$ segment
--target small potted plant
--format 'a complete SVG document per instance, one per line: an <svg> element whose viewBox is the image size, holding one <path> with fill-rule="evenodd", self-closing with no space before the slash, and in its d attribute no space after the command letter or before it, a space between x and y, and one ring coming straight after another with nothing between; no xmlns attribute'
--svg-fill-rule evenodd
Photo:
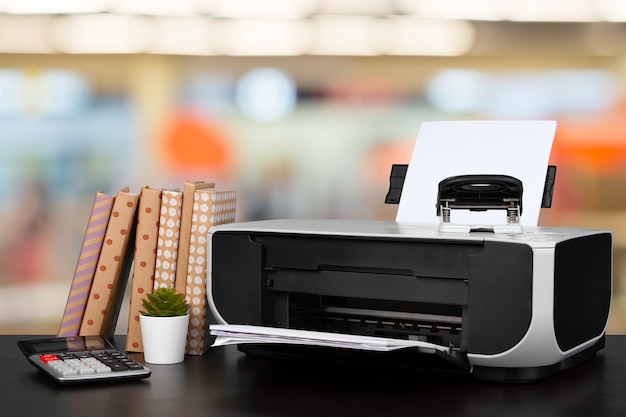
<svg viewBox="0 0 626 417"><path fill-rule="evenodd" d="M189 306L185 300L185 296L172 287L160 287L153 294L148 294L142 301L143 309L140 313L140 322L144 353L145 362L156 364L169 364L182 362L184 359L189 319Z"/></svg>

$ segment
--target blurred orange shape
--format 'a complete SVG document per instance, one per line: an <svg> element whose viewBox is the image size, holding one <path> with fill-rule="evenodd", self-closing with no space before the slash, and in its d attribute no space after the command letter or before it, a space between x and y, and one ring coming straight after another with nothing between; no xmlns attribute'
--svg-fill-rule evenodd
<svg viewBox="0 0 626 417"><path fill-rule="evenodd" d="M188 114L181 114L176 117L165 130L163 151L165 158L172 167L177 170L202 169L222 169L227 165L230 154L227 137L223 131L218 125Z"/></svg>

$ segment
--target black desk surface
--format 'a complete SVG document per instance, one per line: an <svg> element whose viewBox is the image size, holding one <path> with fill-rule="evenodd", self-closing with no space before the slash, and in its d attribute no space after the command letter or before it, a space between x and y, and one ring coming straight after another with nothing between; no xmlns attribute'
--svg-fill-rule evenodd
<svg viewBox="0 0 626 417"><path fill-rule="evenodd" d="M213 349L201 357L188 356L181 365L148 365L153 372L150 378L139 381L75 387L57 386L34 368L20 352L16 341L35 338L31 336L0 336L1 367L0 376L0 415L8 417L30 416L65 417L126 417L160 416L177 417L210 416L226 417L233 416L321 416L397 417L408 416L534 416L626 416L626 336L608 336L605 349L589 361L539 382L515 385L488 383L447 375L431 376L394 369L312 364L308 363L275 361L247 357L232 347ZM135 359L142 361L142 354L130 354ZM123 346L123 338L117 338L116 343Z"/></svg>

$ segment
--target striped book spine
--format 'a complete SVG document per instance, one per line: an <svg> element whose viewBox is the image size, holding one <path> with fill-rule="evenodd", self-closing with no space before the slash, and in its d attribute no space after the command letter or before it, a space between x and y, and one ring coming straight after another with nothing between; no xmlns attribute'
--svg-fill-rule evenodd
<svg viewBox="0 0 626 417"><path fill-rule="evenodd" d="M78 335L99 256L103 243L106 229L111 213L114 197L99 191L95 196L85 234L83 240L64 312L58 333L59 338Z"/></svg>

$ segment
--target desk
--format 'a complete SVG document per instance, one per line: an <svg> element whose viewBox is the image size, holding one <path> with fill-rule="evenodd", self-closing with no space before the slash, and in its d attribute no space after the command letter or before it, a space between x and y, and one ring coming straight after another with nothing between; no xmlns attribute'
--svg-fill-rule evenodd
<svg viewBox="0 0 626 417"><path fill-rule="evenodd" d="M0 373L0 415L9 417L32 416L61 417L135 417L154 416L181 417L208 416L227 417L262 416L273 417L344 416L375 417L432 416L496 416L500 417L531 416L626 416L626 336L609 336L604 350L591 360L544 380L530 384L510 385L480 382L458 376L425 376L397 369L344 366L313 366L309 363L273 361L247 357L232 347L216 348L201 356L189 356L183 363L174 365L147 365L154 371L149 379L129 382L75 387L59 387L35 369L18 350L17 341L33 336L0 336L0 349L3 369ZM135 359L142 361L142 354L129 354ZM123 346L123 337L115 339L117 345Z"/></svg>

